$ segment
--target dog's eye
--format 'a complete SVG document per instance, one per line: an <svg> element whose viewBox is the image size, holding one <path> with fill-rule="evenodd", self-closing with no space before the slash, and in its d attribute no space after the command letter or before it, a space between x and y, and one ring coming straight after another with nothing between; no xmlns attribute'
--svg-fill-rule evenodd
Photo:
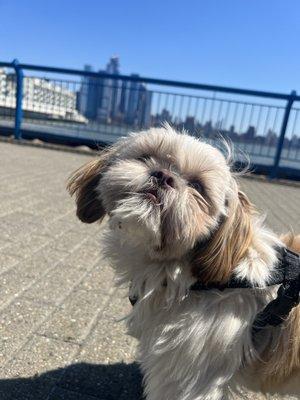
<svg viewBox="0 0 300 400"><path fill-rule="evenodd" d="M204 192L204 190L203 186L199 181L195 180L191 180L190 182L189 180L188 186L192 187L194 189L200 193L201 194L205 193Z"/></svg>
<svg viewBox="0 0 300 400"><path fill-rule="evenodd" d="M137 156L137 160L142 162L144 163L148 160L150 159L150 155L144 154L142 155L138 157Z"/></svg>

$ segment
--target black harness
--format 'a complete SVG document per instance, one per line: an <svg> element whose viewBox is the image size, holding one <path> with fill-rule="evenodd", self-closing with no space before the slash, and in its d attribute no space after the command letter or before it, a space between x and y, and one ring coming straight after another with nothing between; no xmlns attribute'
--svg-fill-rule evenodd
<svg viewBox="0 0 300 400"><path fill-rule="evenodd" d="M266 326L278 326L285 320L293 308L299 304L300 296L300 255L284 247L276 248L278 255L278 261L273 276L267 284L268 286L280 285L277 293L277 297L273 300L260 312L256 316L253 324L252 331L256 334ZM262 288L255 285L246 280L241 280L233 277L225 284L204 284L200 281L195 282L190 288L191 291L199 291L216 289L222 291L226 289L247 289ZM133 306L138 301L137 297L128 297Z"/></svg>

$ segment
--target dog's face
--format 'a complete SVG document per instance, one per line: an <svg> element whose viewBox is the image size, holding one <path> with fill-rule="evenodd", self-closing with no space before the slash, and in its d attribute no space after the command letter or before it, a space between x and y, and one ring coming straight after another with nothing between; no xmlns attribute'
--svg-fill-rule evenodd
<svg viewBox="0 0 300 400"><path fill-rule="evenodd" d="M164 129L150 131L145 134L140 134L126 141L114 159L103 174L99 188L99 194L105 209L113 218L125 228L130 224L135 228L130 231L139 235L144 234L148 239L154 255L167 254L181 254L192 248L196 242L208 236L215 227L220 217L225 211L225 198L230 177L229 170L223 157L218 150L187 135L180 134Z"/></svg>
<svg viewBox="0 0 300 400"><path fill-rule="evenodd" d="M121 233L123 245L130 242L142 249L146 255L155 260L176 260L188 255L192 266L193 273L206 282L225 281L248 250L252 237L251 219L252 207L245 195L239 191L225 159L219 150L186 134L180 134L168 127L133 135L121 140L104 152L100 158L85 165L72 175L68 187L71 194L76 194L78 217L84 222L91 223L101 219L107 214L110 218L110 226Z"/></svg>
<svg viewBox="0 0 300 400"><path fill-rule="evenodd" d="M212 235L223 218L228 212L228 207L233 193L230 169L224 157L219 150L186 134L179 134L169 127L155 129L128 137L118 142L102 155L100 159L88 164L75 173L69 182L69 191L77 195L77 214L83 222L93 222L103 217L106 213L110 216L111 226L122 231L127 239L143 243L144 248L152 258L179 258L193 249L195 245Z"/></svg>

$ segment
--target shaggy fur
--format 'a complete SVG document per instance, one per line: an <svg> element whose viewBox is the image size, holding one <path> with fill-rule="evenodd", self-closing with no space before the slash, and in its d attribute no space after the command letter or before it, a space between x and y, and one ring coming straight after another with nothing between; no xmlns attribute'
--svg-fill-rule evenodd
<svg viewBox="0 0 300 400"><path fill-rule="evenodd" d="M265 329L253 344L251 329L255 316L276 294L277 287L267 287L277 262L276 246L282 243L273 233L264 227L263 222L245 195L239 191L234 175L230 172L230 164L216 148L183 133L178 133L168 126L132 135L119 141L101 155L99 159L89 163L74 173L68 184L69 192L76 195L78 216L84 222L100 221L106 213L110 217L103 236L104 253L117 273L120 284L128 285L131 295L138 296L138 300L127 320L128 332L139 340L138 356L144 375L146 400L175 400L226 399L242 385L258 391L274 391L299 398L300 390L296 375L300 367L300 312L298 306L280 327ZM225 283L233 274L260 287L256 289L234 289L191 292L188 288L198 279L207 283ZM283 238L287 245L293 245L289 238Z"/></svg>

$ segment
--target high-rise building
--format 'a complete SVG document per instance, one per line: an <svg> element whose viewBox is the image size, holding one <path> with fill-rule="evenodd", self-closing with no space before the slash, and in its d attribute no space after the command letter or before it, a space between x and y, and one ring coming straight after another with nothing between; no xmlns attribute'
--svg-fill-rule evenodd
<svg viewBox="0 0 300 400"><path fill-rule="evenodd" d="M135 126L150 126L150 116L152 95L147 89L145 85L134 81L127 81L105 77L106 74L116 75L120 74L119 58L114 56L109 61L104 71L100 71L102 76L101 78L83 78L78 101L80 111L89 119L105 123L124 123ZM86 70L91 70L91 66L85 66ZM131 76L139 76L135 74Z"/></svg>
<svg viewBox="0 0 300 400"><path fill-rule="evenodd" d="M129 81L129 86L128 91L129 89L128 99L127 110L125 110L125 118L127 123L130 124L134 124L136 120L137 116L138 105L139 99L139 95L140 83L135 81L131 81L130 83ZM137 77L139 76L137 74L133 74L130 76Z"/></svg>
<svg viewBox="0 0 300 400"><path fill-rule="evenodd" d="M122 85L121 81L115 79L105 78L101 80L101 85L99 95L100 100L97 112L98 119L104 122L108 122L113 120L117 118L119 114L119 107L121 96ZM119 59L116 55L110 59L110 60L106 67L106 71L102 71L107 74L119 75Z"/></svg>
<svg viewBox="0 0 300 400"><path fill-rule="evenodd" d="M244 139L244 140L249 141L253 141L255 136L256 130L255 132L255 127L253 126L249 126L246 132L242 135Z"/></svg>
<svg viewBox="0 0 300 400"><path fill-rule="evenodd" d="M144 128L149 128L151 123L151 114L152 96L152 92L148 90L147 89L145 85L142 85L142 87L140 99L140 109L138 113L140 126Z"/></svg>
<svg viewBox="0 0 300 400"><path fill-rule="evenodd" d="M79 93L78 103L79 107L78 111L89 119L95 119L97 115L98 90L98 79L93 77L82 77L81 87ZM88 72L93 72L93 68L89 65L85 65L84 70Z"/></svg>

